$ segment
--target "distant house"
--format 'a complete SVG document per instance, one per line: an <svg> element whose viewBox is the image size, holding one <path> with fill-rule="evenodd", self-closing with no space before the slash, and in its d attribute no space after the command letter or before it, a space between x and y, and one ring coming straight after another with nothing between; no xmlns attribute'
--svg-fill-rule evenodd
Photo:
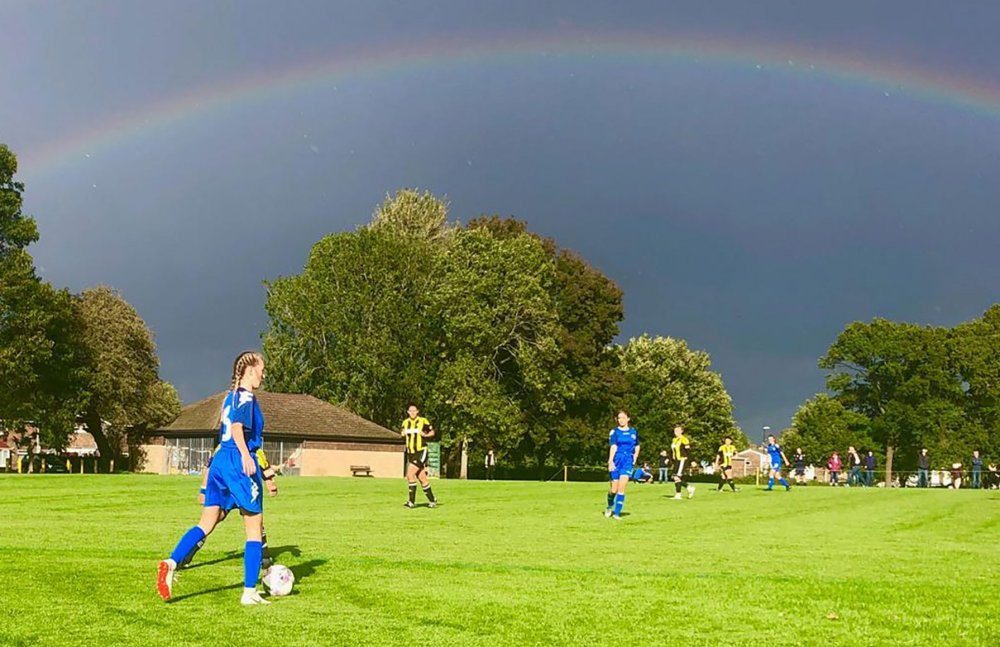
<svg viewBox="0 0 1000 647"><path fill-rule="evenodd" d="M767 454L753 449L746 449L735 454L733 461L733 477L738 478L746 476L752 476L762 469L766 469L770 466L770 461Z"/></svg>
<svg viewBox="0 0 1000 647"><path fill-rule="evenodd" d="M273 393L256 391L265 420L264 450L270 462L282 468L283 473L310 476L352 476L351 466L368 466L375 477L400 477L403 473L403 442L399 434L346 410L309 395ZM204 467L217 441L219 430L219 418L225 391L184 407L178 418L165 427L155 431L143 447L146 455L145 471L163 474L189 473L199 471Z"/></svg>

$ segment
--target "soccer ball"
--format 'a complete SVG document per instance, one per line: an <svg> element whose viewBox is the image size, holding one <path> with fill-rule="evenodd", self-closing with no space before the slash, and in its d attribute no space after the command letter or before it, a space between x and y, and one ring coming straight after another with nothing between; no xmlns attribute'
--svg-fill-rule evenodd
<svg viewBox="0 0 1000 647"><path fill-rule="evenodd" d="M288 568L279 564L274 564L265 573L262 579L263 584L269 592L271 596L285 596L291 593L295 578L293 572Z"/></svg>

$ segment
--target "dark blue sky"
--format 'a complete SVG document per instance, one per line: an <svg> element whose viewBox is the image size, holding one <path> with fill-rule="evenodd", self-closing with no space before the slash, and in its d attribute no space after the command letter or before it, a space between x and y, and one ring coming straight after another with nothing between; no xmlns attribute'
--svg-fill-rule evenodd
<svg viewBox="0 0 1000 647"><path fill-rule="evenodd" d="M539 52L454 64L447 62L352 76L201 113L32 166L32 152L57 150L77 136L199 90L310 61L332 60L359 52L435 49L446 43L532 38L582 41L610 32L718 43L745 42L771 52L817 52L817 64L843 56L877 69L904 68L961 77L987 97L1000 98L1000 5L983 1L951 5L922 1L810 3L792 2L637 3L579 2L170 2L20 2L0 8L6 36L0 40L0 138L22 156L27 209L39 222L42 239L32 250L48 281L77 290L100 283L119 287L156 333L164 374L189 402L224 387L233 354L258 343L265 324L263 280L299 271L312 244L325 234L362 225L385 193L413 185L450 198L454 220L492 212L526 219L533 229L577 250L618 282L626 293L625 337L646 332L680 337L709 352L733 397L738 421L753 438L764 424L782 428L801 401L822 389L824 376L815 363L847 322L876 316L948 325L977 316L999 297L1000 267L994 248L1000 237L1000 103L963 107L958 99L931 100L907 88L754 67L751 55L724 65L710 60L640 56L546 56Z"/></svg>

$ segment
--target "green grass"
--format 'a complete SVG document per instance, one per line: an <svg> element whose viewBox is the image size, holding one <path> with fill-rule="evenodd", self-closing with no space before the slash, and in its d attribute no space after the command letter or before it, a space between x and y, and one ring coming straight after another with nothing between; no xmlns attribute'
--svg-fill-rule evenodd
<svg viewBox="0 0 1000 647"><path fill-rule="evenodd" d="M0 645L209 644L275 645L402 644L437 645L597 645L601 644L746 645L757 643L792 645L998 645L1000 496L997 492L806 488L768 494L749 487L736 494L711 492L704 483L693 500L667 500L667 486L631 486L623 522L601 517L605 490L602 484L434 482L442 507L404 510L405 486L401 480L286 478L279 497L265 504L271 550L298 575L295 594L266 607L241 608L242 528L237 519L226 520L175 586L175 601L165 605L155 594L154 567L198 517L196 478L144 476L0 475Z"/></svg>

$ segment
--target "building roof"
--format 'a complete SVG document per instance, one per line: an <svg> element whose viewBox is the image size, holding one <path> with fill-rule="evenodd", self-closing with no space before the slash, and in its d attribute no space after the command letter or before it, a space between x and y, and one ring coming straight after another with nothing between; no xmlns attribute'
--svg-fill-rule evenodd
<svg viewBox="0 0 1000 647"><path fill-rule="evenodd" d="M309 395L277 393L255 391L265 419L265 437L281 436L287 438L321 440L338 440L383 443L402 443L400 435L349 411ZM170 436L217 434L219 427L219 415L226 392L222 392L186 406L182 410L178 418L168 425L158 430L159 434Z"/></svg>

